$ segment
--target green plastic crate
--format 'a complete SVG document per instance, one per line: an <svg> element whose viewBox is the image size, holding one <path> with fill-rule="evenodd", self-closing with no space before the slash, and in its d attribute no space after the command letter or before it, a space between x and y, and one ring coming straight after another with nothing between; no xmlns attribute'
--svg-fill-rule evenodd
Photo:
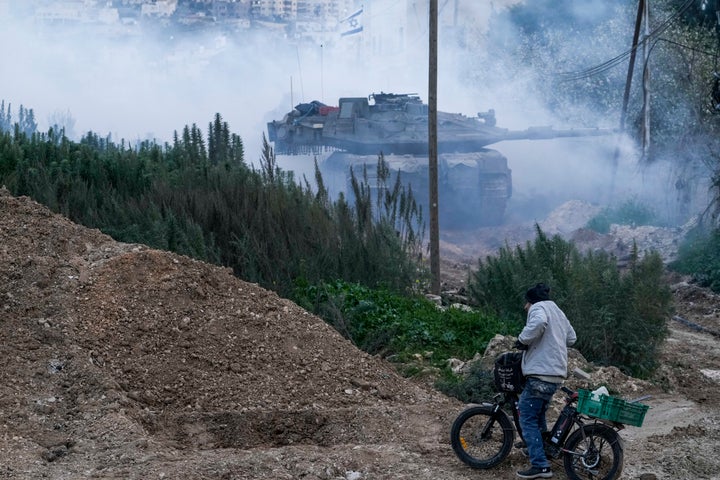
<svg viewBox="0 0 720 480"><path fill-rule="evenodd" d="M596 400L592 398L591 392L579 388L578 393L577 411L590 417L603 418L601 417L604 405L604 400L608 396L603 396L597 397L601 400Z"/></svg>
<svg viewBox="0 0 720 480"><path fill-rule="evenodd" d="M609 399L606 403L605 408L604 417L619 423L641 427L643 423L644 418L649 406L635 402L631 403L621 399L613 397L608 397Z"/></svg>
<svg viewBox="0 0 720 480"><path fill-rule="evenodd" d="M588 416L601 419L605 419L624 424L641 427L644 420L644 418L649 406L635 402L632 403L612 396L602 395L594 399L589 391L580 389L578 392L578 398L577 411Z"/></svg>

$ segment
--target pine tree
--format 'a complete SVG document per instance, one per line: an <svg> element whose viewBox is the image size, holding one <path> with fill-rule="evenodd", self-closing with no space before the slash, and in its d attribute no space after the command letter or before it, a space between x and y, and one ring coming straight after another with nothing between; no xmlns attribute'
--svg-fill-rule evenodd
<svg viewBox="0 0 720 480"><path fill-rule="evenodd" d="M5 109L5 101L0 102L0 131L7 131L7 132L11 131L12 124L11 123L11 106L8 102L7 111Z"/></svg>
<svg viewBox="0 0 720 480"><path fill-rule="evenodd" d="M33 109L25 109L21 104L19 112L19 128L20 132L28 136L30 136L37 132L37 121L36 123Z"/></svg>

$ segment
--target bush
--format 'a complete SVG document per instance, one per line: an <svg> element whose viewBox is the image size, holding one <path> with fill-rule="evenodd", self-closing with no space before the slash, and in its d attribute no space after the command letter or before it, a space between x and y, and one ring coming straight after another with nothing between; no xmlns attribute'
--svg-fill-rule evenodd
<svg viewBox="0 0 720 480"><path fill-rule="evenodd" d="M655 225L660 223L656 213L652 208L635 198L632 198L616 206L603 209L599 214L589 220L586 226L587 228L604 234L609 232L611 224L632 225Z"/></svg>
<svg viewBox="0 0 720 480"><path fill-rule="evenodd" d="M494 396L496 392L493 376L493 372L485 368L481 362L475 362L470 368L466 375L460 376L453 374L449 371L445 371L443 376L435 382L435 387L442 392L447 395L458 399L464 403L478 403L486 401Z"/></svg>
<svg viewBox="0 0 720 480"><path fill-rule="evenodd" d="M672 310L670 289L663 277L663 263L657 252L646 252L642 259L635 248L628 269L623 274L618 270L616 258L606 252L581 254L574 245L557 236L549 238L537 227L537 236L533 243L527 242L525 248L502 248L498 256L479 261L478 270L472 274L468 286L472 298L485 309L496 314L507 324L514 322L524 326L523 295L527 288L538 282L545 282L552 287L551 297L566 313L578 335L577 349L589 360L602 365L614 365L626 373L643 378L647 378L657 366L657 350L667 334L666 321ZM511 333L518 334L522 327Z"/></svg>
<svg viewBox="0 0 720 480"><path fill-rule="evenodd" d="M491 256L478 260L478 268L470 277L468 288L471 297L478 305L495 313L504 321L517 325L516 335L525 323L524 294L528 288L544 278L553 288L553 296L558 303L569 288L569 274L568 265L577 261L573 258L579 255L573 246L558 236L550 238L536 225L536 239L534 243L526 242L525 248L518 246L513 249L509 247L501 248L496 256Z"/></svg>
<svg viewBox="0 0 720 480"><path fill-rule="evenodd" d="M679 249L678 258L667 266L671 269L680 273L691 275L692 279L702 287L709 288L715 292L720 294L720 230L716 229L711 231L697 229L689 234Z"/></svg>
<svg viewBox="0 0 720 480"><path fill-rule="evenodd" d="M373 289L357 284L338 281L334 283L298 286L292 299L306 309L318 315L362 350L387 357L392 355L402 361L411 358L414 354L432 352L431 361L435 366L445 366L447 359L454 357L467 359L484 350L493 335L516 329L516 325L507 326L494 316L478 312L471 312L453 308L441 309L434 303L419 295L403 296L382 288Z"/></svg>

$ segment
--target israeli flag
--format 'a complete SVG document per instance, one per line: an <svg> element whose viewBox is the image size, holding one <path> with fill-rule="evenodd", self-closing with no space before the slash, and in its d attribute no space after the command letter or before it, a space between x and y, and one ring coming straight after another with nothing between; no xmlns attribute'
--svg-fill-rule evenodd
<svg viewBox="0 0 720 480"><path fill-rule="evenodd" d="M340 21L341 29L342 31L341 36L346 36L353 35L359 33L363 31L363 27L361 23L361 16L363 12L363 7L362 7L347 17Z"/></svg>

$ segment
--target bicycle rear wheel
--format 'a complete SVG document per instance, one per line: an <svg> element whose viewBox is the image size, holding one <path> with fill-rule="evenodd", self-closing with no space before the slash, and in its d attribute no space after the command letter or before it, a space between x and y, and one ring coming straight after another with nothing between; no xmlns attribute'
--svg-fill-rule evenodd
<svg viewBox="0 0 720 480"><path fill-rule="evenodd" d="M454 422L451 429L451 445L457 456L466 464L473 468L482 469L490 469L502 461L509 454L513 444L514 436L514 429L507 415L501 410L493 414L493 407L488 405L468 408L459 415Z"/></svg>
<svg viewBox="0 0 720 480"><path fill-rule="evenodd" d="M619 478L623 468L624 454L619 435L611 427L601 424L585 425L571 434L563 446L565 472L570 480L613 480Z"/></svg>

